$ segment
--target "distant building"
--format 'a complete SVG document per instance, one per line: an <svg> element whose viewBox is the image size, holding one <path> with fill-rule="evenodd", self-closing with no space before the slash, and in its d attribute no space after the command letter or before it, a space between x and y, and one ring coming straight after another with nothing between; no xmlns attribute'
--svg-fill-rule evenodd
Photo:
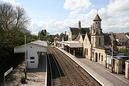
<svg viewBox="0 0 129 86"><path fill-rule="evenodd" d="M118 47L119 46L126 46L126 44L128 40L128 38L126 34L124 33L116 33L114 34L117 42Z"/></svg>
<svg viewBox="0 0 129 86"><path fill-rule="evenodd" d="M26 54L27 68L38 68L40 56L46 56L47 52L47 46L48 46L46 41L42 41L39 40L35 41L28 43L29 44L19 46L14 48L14 53L26 53L25 56Z"/></svg>

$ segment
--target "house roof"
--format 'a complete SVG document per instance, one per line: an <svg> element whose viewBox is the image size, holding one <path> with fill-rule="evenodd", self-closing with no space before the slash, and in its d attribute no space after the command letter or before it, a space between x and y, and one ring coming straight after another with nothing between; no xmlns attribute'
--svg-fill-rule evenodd
<svg viewBox="0 0 129 86"><path fill-rule="evenodd" d="M97 14L94 20L95 21L101 21L101 19L99 15Z"/></svg>
<svg viewBox="0 0 129 86"><path fill-rule="evenodd" d="M115 33L114 36L115 34L115 38L119 40L119 42L127 42L128 38L126 35L127 34L121 33Z"/></svg>

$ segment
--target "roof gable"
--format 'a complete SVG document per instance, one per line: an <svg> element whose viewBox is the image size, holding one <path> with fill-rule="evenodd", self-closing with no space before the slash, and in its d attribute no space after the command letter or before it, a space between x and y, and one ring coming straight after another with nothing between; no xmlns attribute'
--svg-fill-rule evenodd
<svg viewBox="0 0 129 86"><path fill-rule="evenodd" d="M84 43L86 43L90 44L91 42L91 38L87 32L84 39Z"/></svg>

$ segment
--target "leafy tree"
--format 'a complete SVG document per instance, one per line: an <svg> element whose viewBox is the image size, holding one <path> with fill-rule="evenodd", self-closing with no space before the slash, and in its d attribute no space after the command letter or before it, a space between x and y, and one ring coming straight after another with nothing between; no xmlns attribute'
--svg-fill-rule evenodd
<svg viewBox="0 0 129 86"><path fill-rule="evenodd" d="M129 32L125 33L125 34L129 35Z"/></svg>
<svg viewBox="0 0 129 86"><path fill-rule="evenodd" d="M60 32L60 36L61 38L66 35L62 32L61 34Z"/></svg>
<svg viewBox="0 0 129 86"><path fill-rule="evenodd" d="M27 42L29 42L33 40L37 39L37 37L33 35L31 35L29 31L26 29L28 24L29 24L29 20L23 8L19 7L13 7L12 5L5 3L0 3L0 65L6 65L10 66L12 64L17 62L14 57L13 51L14 47L20 45L24 44L24 35L27 35L28 39Z"/></svg>
<svg viewBox="0 0 129 86"><path fill-rule="evenodd" d="M49 34L46 29L39 31L38 36L40 39L41 40L48 41L49 42L53 42L52 36L50 35Z"/></svg>

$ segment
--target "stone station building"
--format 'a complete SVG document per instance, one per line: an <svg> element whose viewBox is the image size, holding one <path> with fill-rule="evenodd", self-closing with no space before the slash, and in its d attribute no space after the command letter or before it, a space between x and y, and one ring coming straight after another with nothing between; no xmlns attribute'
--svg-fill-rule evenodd
<svg viewBox="0 0 129 86"><path fill-rule="evenodd" d="M103 65L107 68L111 70L112 72L119 73L126 73L125 75L128 76L127 73L127 71L129 72L128 68L129 66L126 66L125 61L129 59L128 55L127 58L123 58L122 55L120 58L116 58L114 54L115 54L117 50L117 46L116 44L117 40L116 40L114 35L112 34L103 33L102 30L101 26L101 22L102 20L98 14L97 14L93 21L93 25L92 23L91 27L87 27L85 28L81 27L81 22L79 21L77 29L76 27L70 27L69 29L62 40L62 41L57 40L57 37L56 40L55 39L54 44L58 47L60 47L72 54L78 57L83 57L95 62L97 62Z"/></svg>

